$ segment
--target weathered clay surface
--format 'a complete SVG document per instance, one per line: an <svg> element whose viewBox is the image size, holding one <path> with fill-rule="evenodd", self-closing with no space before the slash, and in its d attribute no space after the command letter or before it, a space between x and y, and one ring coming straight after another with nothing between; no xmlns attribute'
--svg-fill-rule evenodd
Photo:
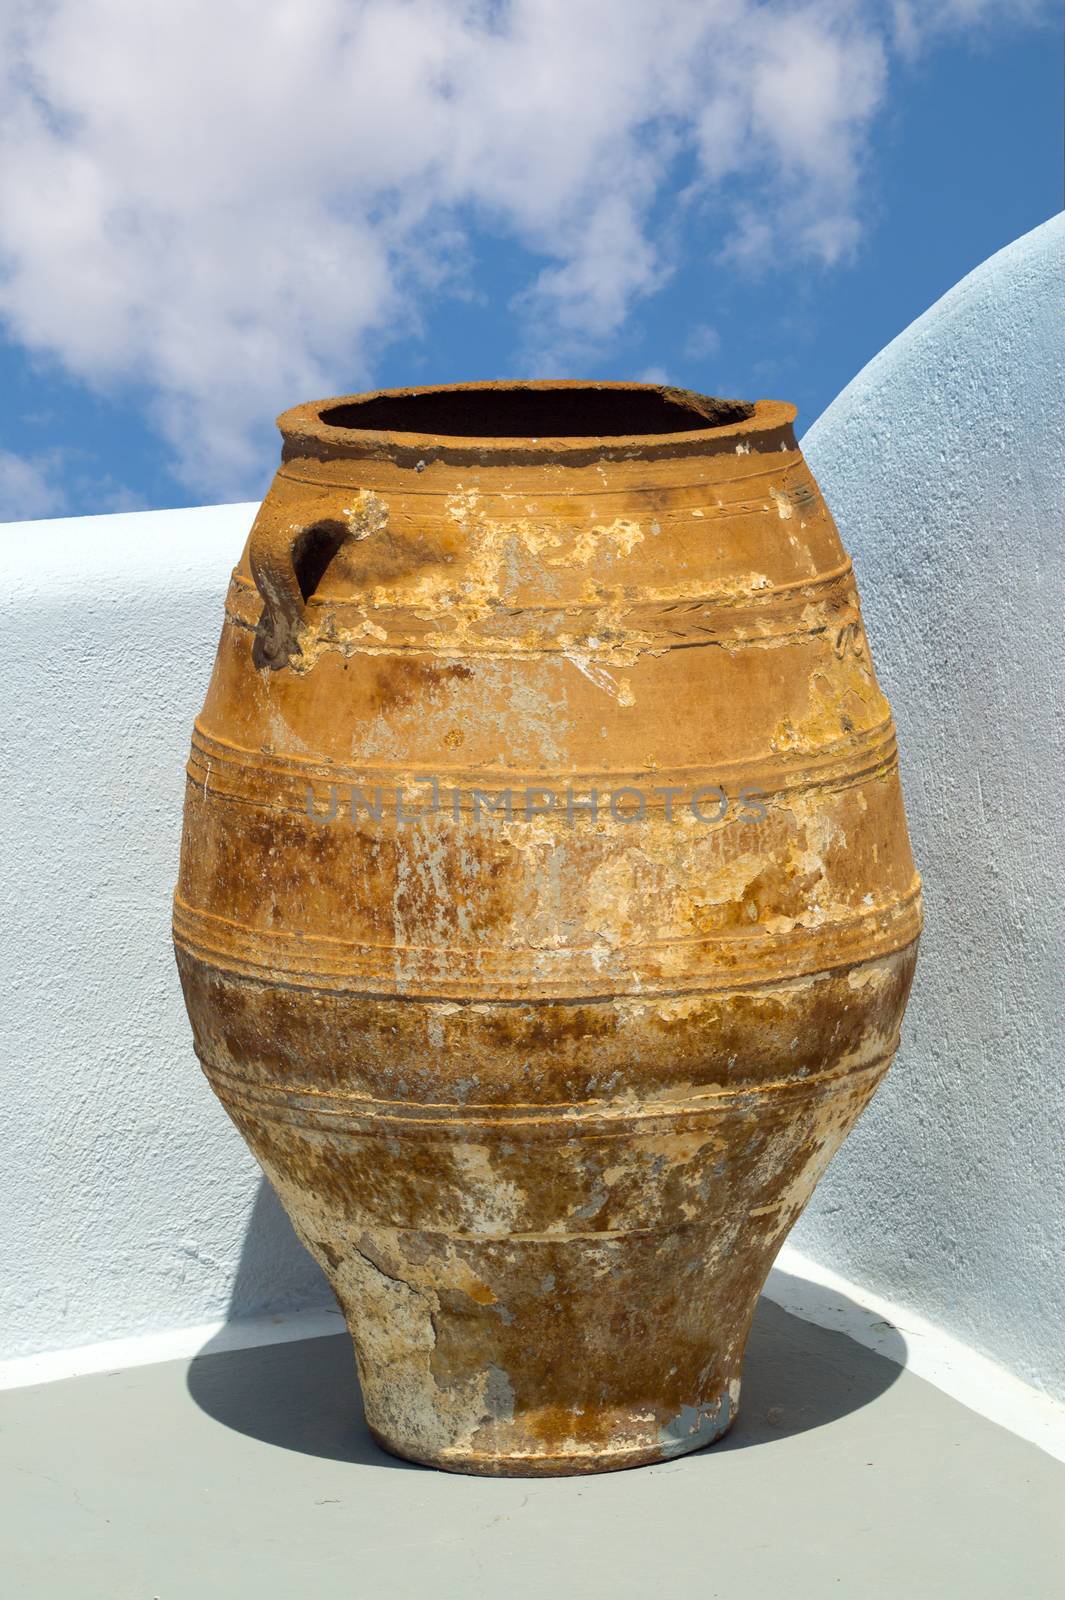
<svg viewBox="0 0 1065 1600"><path fill-rule="evenodd" d="M519 1474L597 1471L668 1458L718 1438L735 1418L746 1329L773 1256L893 1057L915 960L921 904L903 816L891 715L872 672L850 565L792 434L792 407L715 401L637 386L510 385L388 395L301 407L281 418L284 459L231 582L218 658L191 755L174 939L198 1053L209 1078L334 1286L352 1329L371 1427L391 1451L458 1471Z"/></svg>

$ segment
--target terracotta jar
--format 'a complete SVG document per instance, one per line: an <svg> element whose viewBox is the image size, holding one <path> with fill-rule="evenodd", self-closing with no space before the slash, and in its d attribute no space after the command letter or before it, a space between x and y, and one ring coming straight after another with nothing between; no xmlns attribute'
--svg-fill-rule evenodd
<svg viewBox="0 0 1065 1600"><path fill-rule="evenodd" d="M793 436L791 405L724 401L643 385L542 383L385 392L301 406L282 415L283 459L231 581L214 674L193 737L174 931L186 1001L204 1071L332 1283L353 1333L369 1426L388 1451L452 1470L500 1475L599 1471L666 1459L716 1440L736 1418L744 1344L757 1297L779 1246L892 1059L913 971L921 911L900 793L893 723L869 658L850 561Z"/></svg>

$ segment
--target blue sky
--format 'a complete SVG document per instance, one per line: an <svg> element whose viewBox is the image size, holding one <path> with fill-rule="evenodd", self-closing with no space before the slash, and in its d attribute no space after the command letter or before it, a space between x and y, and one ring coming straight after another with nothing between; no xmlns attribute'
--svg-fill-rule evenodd
<svg viewBox="0 0 1065 1600"><path fill-rule="evenodd" d="M260 497L277 460L276 411L299 400L376 385L547 374L661 378L717 394L794 399L805 427L876 352L971 268L1062 206L1062 41L1058 7L996 0L923 0L922 6L674 0L656 16L647 0L516 0L510 5L437 0L233 0L229 7L188 0L177 32L165 12L119 0L63 0L48 14L13 3L0 26L8 68L0 86L0 377L0 517L46 516Z"/></svg>

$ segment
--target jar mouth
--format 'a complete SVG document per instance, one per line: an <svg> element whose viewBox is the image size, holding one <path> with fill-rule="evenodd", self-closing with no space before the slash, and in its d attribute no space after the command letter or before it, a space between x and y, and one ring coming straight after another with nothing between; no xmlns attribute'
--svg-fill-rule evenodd
<svg viewBox="0 0 1065 1600"><path fill-rule="evenodd" d="M781 402L720 398L666 385L631 382L586 382L577 379L470 383L381 390L311 402L286 411L277 420L284 439L284 456L344 457L385 456L402 462L410 453L426 460L536 460L550 456L574 459L688 453L694 448L722 448L734 436L790 428L796 408Z"/></svg>
<svg viewBox="0 0 1065 1600"><path fill-rule="evenodd" d="M683 391L638 384L530 383L461 386L382 392L322 407L318 417L327 426L350 429L501 440L545 438L579 439L671 434L727 425L748 419L754 411L750 403L702 396Z"/></svg>

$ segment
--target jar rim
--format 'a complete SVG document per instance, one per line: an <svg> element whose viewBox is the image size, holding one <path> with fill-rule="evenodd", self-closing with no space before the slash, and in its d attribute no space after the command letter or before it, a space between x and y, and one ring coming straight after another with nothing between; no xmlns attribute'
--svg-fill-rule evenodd
<svg viewBox="0 0 1065 1600"><path fill-rule="evenodd" d="M304 403L283 412L277 422L283 438L283 458L314 456L322 458L386 458L409 466L436 460L482 464L561 461L575 464L602 459L637 459L743 450L758 441L758 449L777 448L776 434L786 448L796 414L795 405L780 401L723 399L664 384L566 379L477 382L381 389ZM598 421L599 431L585 431L584 423ZM486 419L492 431L480 431ZM517 422L527 426L509 432Z"/></svg>

